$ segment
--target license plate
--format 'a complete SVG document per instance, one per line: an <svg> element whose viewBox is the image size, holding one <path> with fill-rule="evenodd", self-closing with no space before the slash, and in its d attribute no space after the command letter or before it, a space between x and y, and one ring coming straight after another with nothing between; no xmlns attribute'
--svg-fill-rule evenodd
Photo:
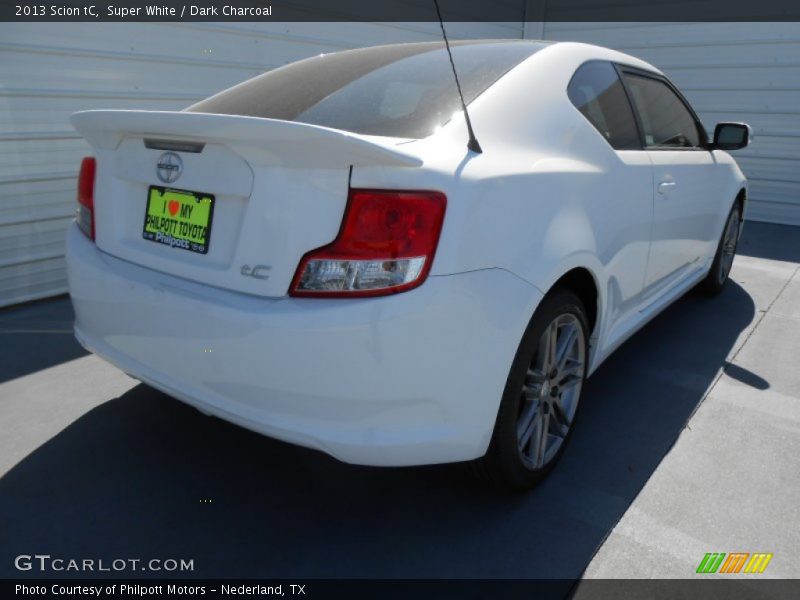
<svg viewBox="0 0 800 600"><path fill-rule="evenodd" d="M179 248L204 255L208 252L214 204L214 195L154 186L149 186L147 205L142 238L175 248Z"/></svg>

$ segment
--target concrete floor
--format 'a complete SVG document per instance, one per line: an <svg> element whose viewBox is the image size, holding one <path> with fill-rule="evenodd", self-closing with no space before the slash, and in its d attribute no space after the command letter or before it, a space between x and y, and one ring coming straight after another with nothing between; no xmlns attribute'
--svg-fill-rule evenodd
<svg viewBox="0 0 800 600"><path fill-rule="evenodd" d="M348 466L315 452L264 438L202 414L131 379L78 347L70 335L70 304L63 298L0 312L0 577L16 577L12 557L24 552L66 557L194 558L194 577L266 577L563 578L565 593L577 577L690 577L706 552L774 552L764 577L800 577L800 361L800 228L748 223L728 288L715 300L689 293L639 333L603 365L588 383L575 435L558 468L534 493L507 495L481 487L459 466L383 469Z"/></svg>

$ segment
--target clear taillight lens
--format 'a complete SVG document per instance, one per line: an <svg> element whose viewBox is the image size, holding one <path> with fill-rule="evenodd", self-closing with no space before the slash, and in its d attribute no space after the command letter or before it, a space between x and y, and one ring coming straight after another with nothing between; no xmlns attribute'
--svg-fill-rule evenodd
<svg viewBox="0 0 800 600"><path fill-rule="evenodd" d="M96 162L94 157L86 157L82 160L78 179L77 192L77 198L78 206L76 218L79 227L90 239L95 240L94 205L94 186L96 167Z"/></svg>
<svg viewBox="0 0 800 600"><path fill-rule="evenodd" d="M406 291L421 284L429 272L438 242L446 206L446 197L440 192L422 191L351 190L340 233L331 244L308 253L300 263L290 291L291 295L309 297L358 297L384 295Z"/></svg>

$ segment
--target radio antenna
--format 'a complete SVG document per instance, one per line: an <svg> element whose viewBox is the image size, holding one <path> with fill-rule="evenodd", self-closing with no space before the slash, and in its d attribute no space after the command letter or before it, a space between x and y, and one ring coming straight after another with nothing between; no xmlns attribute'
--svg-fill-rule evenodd
<svg viewBox="0 0 800 600"><path fill-rule="evenodd" d="M482 149L474 133L460 83L457 73L443 21L439 5L437 0L433 0L436 10L442 33L458 92L468 131L469 139L467 146L472 151L476 153L482 153Z"/></svg>

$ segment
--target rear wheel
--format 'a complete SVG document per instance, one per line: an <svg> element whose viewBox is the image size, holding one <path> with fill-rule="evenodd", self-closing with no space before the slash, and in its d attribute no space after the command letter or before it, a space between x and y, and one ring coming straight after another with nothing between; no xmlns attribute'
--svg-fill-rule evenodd
<svg viewBox="0 0 800 600"><path fill-rule="evenodd" d="M728 279L738 244L741 222L741 207L737 201L732 208L727 220L711 267L707 276L698 286L701 291L711 295L715 295L720 293Z"/></svg>
<svg viewBox="0 0 800 600"><path fill-rule="evenodd" d="M531 488L551 470L561 456L572 431L586 374L588 354L588 329L585 309L579 298L570 291L556 291L544 299L537 310L524 336L511 369L500 406L494 432L487 454L476 462L482 472L495 482L518 489Z"/></svg>

